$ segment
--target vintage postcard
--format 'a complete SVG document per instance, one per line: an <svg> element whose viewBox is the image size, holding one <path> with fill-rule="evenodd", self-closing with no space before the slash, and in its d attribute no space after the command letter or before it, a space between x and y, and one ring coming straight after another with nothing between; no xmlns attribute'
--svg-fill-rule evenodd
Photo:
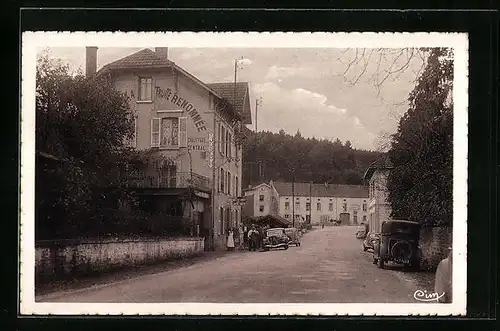
<svg viewBox="0 0 500 331"><path fill-rule="evenodd" d="M217 33L27 32L22 34L20 312L24 315L328 315L462 315L466 314L468 36L456 33Z"/></svg>

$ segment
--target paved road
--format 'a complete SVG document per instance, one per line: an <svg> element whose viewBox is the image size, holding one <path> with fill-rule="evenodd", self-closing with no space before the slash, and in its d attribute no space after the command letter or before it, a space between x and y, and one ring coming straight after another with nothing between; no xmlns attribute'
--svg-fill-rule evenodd
<svg viewBox="0 0 500 331"><path fill-rule="evenodd" d="M49 302L139 302L148 303L169 302L264 303L390 303L415 302L413 294L417 286L408 275L399 270L381 270L371 263L371 254L362 252L360 241L354 238L355 228L341 226L314 230L304 235L301 246L278 251L233 253L214 260L202 262L191 266L67 293L54 293L35 300Z"/></svg>

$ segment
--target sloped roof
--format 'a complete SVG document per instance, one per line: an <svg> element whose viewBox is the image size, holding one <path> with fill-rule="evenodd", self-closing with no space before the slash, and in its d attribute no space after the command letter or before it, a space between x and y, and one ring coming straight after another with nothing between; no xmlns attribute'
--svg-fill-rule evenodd
<svg viewBox="0 0 500 331"><path fill-rule="evenodd" d="M241 114L245 116L250 116L249 112L245 112L245 104L246 100L249 96L248 82L236 82L236 84L233 82L221 82L217 83L208 83L207 86L214 91L221 97L225 99ZM246 122L245 124L249 124L251 123Z"/></svg>
<svg viewBox="0 0 500 331"><path fill-rule="evenodd" d="M146 48L125 57L105 65L98 72L105 72L110 70L127 69L160 68L166 68L170 67L174 68L201 86L220 99L226 99L235 108L233 104L233 95L231 91L231 98L226 98L228 92L227 91L226 85L231 86L234 91L234 83L222 83L206 84L182 68L177 65L172 61L164 57L160 56L154 51L148 48ZM248 90L248 83L244 82L239 82L237 86L236 100L238 105L236 113L241 117L243 117L243 115L245 100ZM214 90L211 85L218 88L218 90ZM224 95L220 95L219 91L225 93Z"/></svg>
<svg viewBox="0 0 500 331"><path fill-rule="evenodd" d="M262 216L250 217L243 221L244 223L248 225L253 224L262 226L263 225L268 225L276 227L290 227L292 224L292 222L278 215L274 215L268 214L269 215Z"/></svg>
<svg viewBox="0 0 500 331"><path fill-rule="evenodd" d="M105 65L101 70L110 69L142 68L149 67L168 67L173 65L174 63L166 58L158 56L155 52L150 49L146 48L139 51L130 55Z"/></svg>
<svg viewBox="0 0 500 331"><path fill-rule="evenodd" d="M367 186L361 185L320 184L312 183L314 184L306 183L293 183L293 188L291 182L274 182L273 184L280 196L292 196L292 194L298 197L302 196L323 197L332 197L355 198L369 198L369 191Z"/></svg>
<svg viewBox="0 0 500 331"><path fill-rule="evenodd" d="M370 165L366 171L363 177L364 180L369 180L372 176L375 170L378 169L392 169L393 165L388 155L384 154Z"/></svg>

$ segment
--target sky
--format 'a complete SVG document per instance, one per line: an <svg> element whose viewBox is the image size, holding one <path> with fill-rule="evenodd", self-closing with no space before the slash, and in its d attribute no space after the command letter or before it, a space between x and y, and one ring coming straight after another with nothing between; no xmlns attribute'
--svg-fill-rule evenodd
<svg viewBox="0 0 500 331"><path fill-rule="evenodd" d="M407 98L414 86L423 62L419 56L409 57L407 50L395 49L285 48L169 48L169 59L206 83L234 81L234 60L238 59L237 81L248 81L250 89L253 124L248 128L255 129L255 99L261 98L261 104L258 108L258 130L277 132L282 129L291 135L299 131L303 137L334 140L338 138L343 142L349 140L355 149L377 150L387 135L395 132L399 119L408 107ZM85 69L85 47L57 48L51 47L48 55L68 63L71 70ZM140 50L140 48L122 48L100 47L98 51L98 69L106 64ZM389 76L378 89L375 84L387 77L387 73L406 64L407 68Z"/></svg>

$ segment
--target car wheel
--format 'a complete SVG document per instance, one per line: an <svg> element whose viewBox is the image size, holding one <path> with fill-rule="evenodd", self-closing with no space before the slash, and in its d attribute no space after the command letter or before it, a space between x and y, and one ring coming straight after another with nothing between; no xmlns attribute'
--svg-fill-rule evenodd
<svg viewBox="0 0 500 331"><path fill-rule="evenodd" d="M285 245L284 248L286 250L290 247L287 245Z"/></svg>
<svg viewBox="0 0 500 331"><path fill-rule="evenodd" d="M372 262L375 266L377 263L379 261L375 258L374 257Z"/></svg>
<svg viewBox="0 0 500 331"><path fill-rule="evenodd" d="M367 250L367 248L364 244L363 242L362 247L363 251L366 252Z"/></svg>
<svg viewBox="0 0 500 331"><path fill-rule="evenodd" d="M384 269L384 261L381 257L378 261L378 268L383 269Z"/></svg>

